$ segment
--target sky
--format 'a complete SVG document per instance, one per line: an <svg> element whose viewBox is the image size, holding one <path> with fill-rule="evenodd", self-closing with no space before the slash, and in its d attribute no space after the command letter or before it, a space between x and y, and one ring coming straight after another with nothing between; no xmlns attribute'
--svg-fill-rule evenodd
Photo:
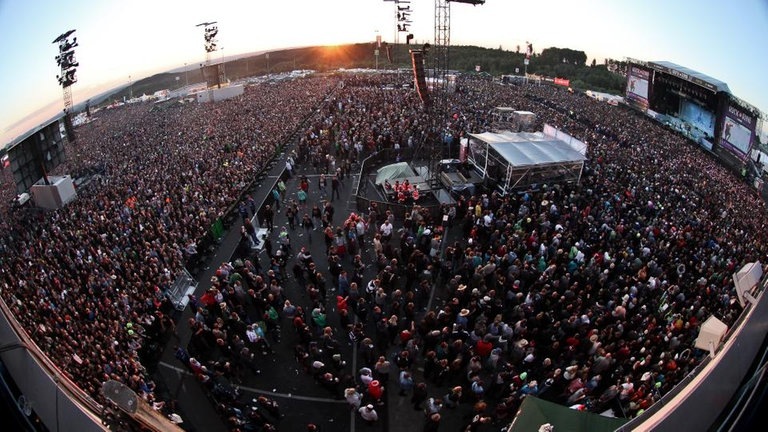
<svg viewBox="0 0 768 432"><path fill-rule="evenodd" d="M205 61L201 22L218 21L218 42L225 56L292 47L370 42L380 33L384 41L393 42L396 31L394 2L379 0L181 0L80 0L69 2L46 0L0 0L0 39L5 41L0 64L0 147L63 110L62 92L56 80L59 70L55 60L59 48L51 42L60 34L75 28L79 45L76 50L78 82L71 87L75 105L101 92L162 71ZM534 2L506 0L487 0L483 6L451 3L451 45L474 45L512 50L530 40L537 52L550 46L586 51L589 63L595 58L666 60L701 72L727 83L733 94L768 113L768 88L765 84L768 59L764 52L768 37L768 0L674 0L541 0ZM412 30L417 44L434 41L434 0L410 0Z"/></svg>

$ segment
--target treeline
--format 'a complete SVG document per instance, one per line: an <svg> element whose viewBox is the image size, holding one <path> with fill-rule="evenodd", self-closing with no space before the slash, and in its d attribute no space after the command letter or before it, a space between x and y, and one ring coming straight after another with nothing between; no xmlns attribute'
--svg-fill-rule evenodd
<svg viewBox="0 0 768 432"><path fill-rule="evenodd" d="M310 69L322 72L342 68L374 68L377 63L374 53L377 47L372 42L328 47L317 46L282 50L250 56L226 62L226 75L229 80L300 69ZM623 93L626 81L618 62L606 62L599 64L593 59L589 65L587 55L582 51L551 47L533 55L527 68L528 73L570 79L572 87L584 90L594 90L618 94ZM522 74L526 69L524 65L525 54L518 45L514 50L494 49L473 46L452 46L449 51L450 70L473 73L479 65L481 72L497 76L504 74ZM187 72L163 73L134 82L132 88L133 95L150 94L158 90L178 88L186 82L193 83L202 81L200 70L196 68ZM379 69L396 68L411 68L409 49L415 47L402 45L383 45L379 50L378 65ZM129 96L129 89L125 88L108 97L112 100L121 100L123 96ZM432 67L434 50L429 50L426 56L427 68Z"/></svg>
<svg viewBox="0 0 768 432"><path fill-rule="evenodd" d="M586 53L565 48L556 48L552 47L535 54L530 60L527 69L527 73L570 79L572 87L585 90L593 90L619 94L624 92L626 78L617 73L611 72L605 63L599 65L594 59L588 66ZM526 69L524 62L525 56L523 52L484 48L473 46L457 46L450 49L450 64L452 69L465 72L474 71L476 66L480 66L481 70L493 75L510 74L522 74Z"/></svg>

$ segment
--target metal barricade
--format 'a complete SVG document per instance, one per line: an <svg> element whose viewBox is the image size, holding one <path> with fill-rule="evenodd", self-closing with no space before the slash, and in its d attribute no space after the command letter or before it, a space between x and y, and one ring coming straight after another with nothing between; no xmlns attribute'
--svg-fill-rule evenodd
<svg viewBox="0 0 768 432"><path fill-rule="evenodd" d="M194 293L198 285L198 283L185 268L178 273L176 278L166 294L174 306L179 311L183 311L186 307L189 301L188 294Z"/></svg>

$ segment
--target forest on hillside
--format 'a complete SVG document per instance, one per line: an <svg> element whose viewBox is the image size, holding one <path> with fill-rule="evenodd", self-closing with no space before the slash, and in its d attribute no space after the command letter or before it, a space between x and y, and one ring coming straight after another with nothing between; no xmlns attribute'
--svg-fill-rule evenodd
<svg viewBox="0 0 768 432"><path fill-rule="evenodd" d="M415 47L404 45L383 45L379 50L378 62L374 54L377 48L374 43L322 46L287 49L225 61L226 78L232 80L278 72L283 72L300 69L309 69L322 72L345 68L373 68L386 69L411 68L409 49ZM565 48L551 47L533 55L527 68L527 72L545 76L570 79L571 87L581 90L593 90L623 95L626 78L620 74L610 71L617 69L607 62L599 64L593 59L589 62L586 53ZM494 76L520 74L525 71L524 54L518 46L514 51L470 46L451 46L449 52L449 68L458 72L475 73L477 65L484 72ZM203 82L201 69L195 68L186 72L162 73L134 82L131 89L125 88L109 96L108 101L120 100L130 92L134 95L151 94L158 90L178 88L186 83ZM427 69L433 62L428 49L425 58Z"/></svg>

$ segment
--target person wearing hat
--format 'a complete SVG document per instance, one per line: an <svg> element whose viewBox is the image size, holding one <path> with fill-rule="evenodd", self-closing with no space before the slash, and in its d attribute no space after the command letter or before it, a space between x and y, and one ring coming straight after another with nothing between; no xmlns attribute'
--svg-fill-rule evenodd
<svg viewBox="0 0 768 432"><path fill-rule="evenodd" d="M356 388L352 387L345 389L344 394L346 400L349 405L350 409L359 409L361 404L362 395L358 392Z"/></svg>
<svg viewBox="0 0 768 432"><path fill-rule="evenodd" d="M360 414L362 419L365 420L368 425L373 425L378 419L378 415L372 404L367 405L359 408L358 411Z"/></svg>
<svg viewBox="0 0 768 432"><path fill-rule="evenodd" d="M468 324L468 317L470 313L469 309L463 308L465 309L461 309L456 319L456 323L457 325L462 327L463 328L467 328Z"/></svg>

